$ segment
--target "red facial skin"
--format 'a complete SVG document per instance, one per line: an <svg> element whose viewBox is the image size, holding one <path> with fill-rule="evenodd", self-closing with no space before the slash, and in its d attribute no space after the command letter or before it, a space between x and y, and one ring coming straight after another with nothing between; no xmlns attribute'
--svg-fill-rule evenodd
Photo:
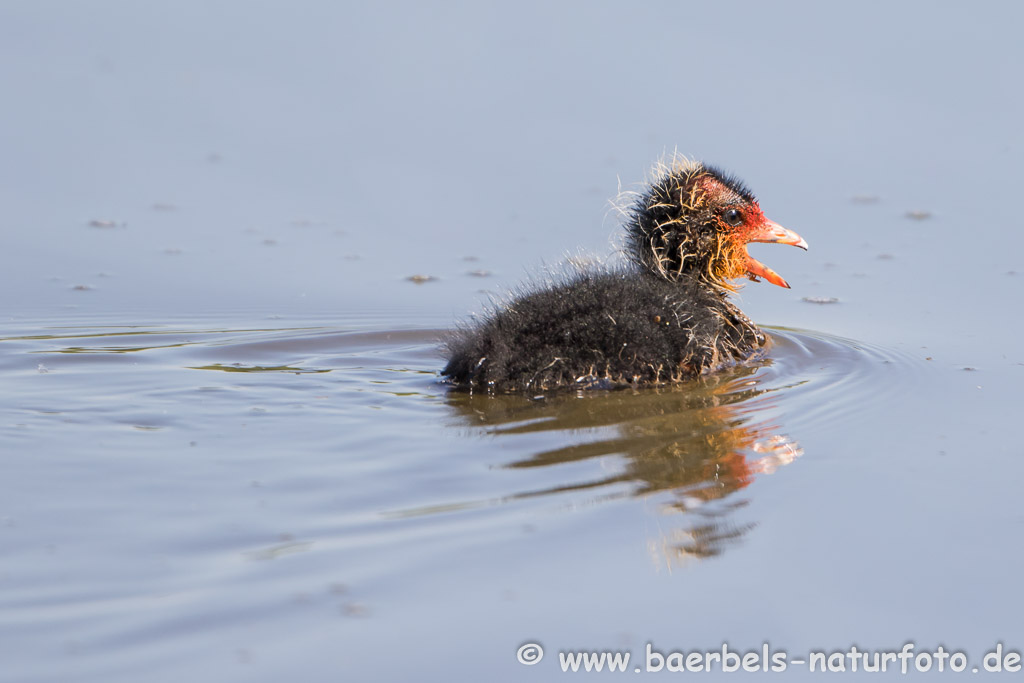
<svg viewBox="0 0 1024 683"><path fill-rule="evenodd" d="M776 243L787 244L807 249L808 245L799 235L766 218L758 203L747 201L713 178L705 176L695 184L697 197L691 198L691 204L698 206L710 199L711 206L721 207L717 212L719 225L726 238L720 250L722 256L720 264L714 269L722 281L745 275L755 281L762 278L778 286L790 288L789 284L774 271L749 255L746 245L752 242ZM731 209L738 210L743 221L737 226L729 226L721 216ZM732 289L736 288L723 281L726 288Z"/></svg>
<svg viewBox="0 0 1024 683"><path fill-rule="evenodd" d="M759 277L784 288L790 288L789 284L774 271L749 255L745 245L754 242L789 244L806 250L808 246L805 240L795 233L766 218L758 205L755 203L738 209L744 221L732 231L736 239L744 245L743 252L745 256L744 270L753 281Z"/></svg>

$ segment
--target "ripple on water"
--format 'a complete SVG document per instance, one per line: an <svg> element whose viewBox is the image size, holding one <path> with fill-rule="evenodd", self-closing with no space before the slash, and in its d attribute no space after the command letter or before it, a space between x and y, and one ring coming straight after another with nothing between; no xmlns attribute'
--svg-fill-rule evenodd
<svg viewBox="0 0 1024 683"><path fill-rule="evenodd" d="M712 556L751 528L733 518L743 491L759 476L774 472L801 457L800 434L834 427L855 418L863 405L904 389L924 364L891 350L813 332L771 328L773 343L762 358L712 375L673 386L532 396L471 394L450 388L438 379L440 330L342 330L320 325L260 326L226 329L213 326L72 328L8 337L0 341L29 362L14 388L23 417L17 428L47 432L50 439L80 444L83 431L103 437L108 450L121 443L106 432L125 428L148 436L151 449L159 438L192 444L218 440L240 450L240 456L273 461L276 452L340 453L329 466L354 468L345 476L367 491L383 490L367 508L348 511L356 515L379 514L390 520L557 498L590 501L641 499L688 518L670 548L686 556ZM463 486L423 486L423 471L432 479L463 482Z"/></svg>
<svg viewBox="0 0 1024 683"><path fill-rule="evenodd" d="M759 374L760 384L784 392L788 419L795 420L798 416L800 425L819 426L836 425L855 418L867 405L889 400L899 393L909 391L920 374L926 371L926 364L910 354L879 346L816 332L783 328L770 328L773 344L768 354L769 361Z"/></svg>
<svg viewBox="0 0 1024 683"><path fill-rule="evenodd" d="M103 645L105 657L152 663L138 652L190 647L188 640L247 639L254 613L266 624L297 615L281 590L333 600L323 587L341 584L353 587L341 614L378 616L374 600L392 604L431 572L468 562L496 580L516 585L508 553L616 547L614 552L647 552L659 566L688 563L724 553L757 532L763 508L749 504L766 489L751 484L788 475L815 452L804 453L801 437L849 419L878 393L913 390L908 378L922 364L888 350L802 330L771 330L774 343L762 359L674 386L531 396L467 394L440 382L439 331L300 324L222 325L204 324L27 329L1 337L0 447L12 482L4 515L32 523L6 528L5 583L25 607L10 623L44 628L59 642L76 640L87 620L91 647ZM319 618L302 611L302 628L319 632L336 628L338 605ZM61 563L38 561L39 538L59 549ZM74 606L67 614L40 609L52 602Z"/></svg>
<svg viewBox="0 0 1024 683"><path fill-rule="evenodd" d="M675 385L637 389L553 393L546 396L492 395L451 390L445 398L452 415L448 423L468 437L485 440L490 450L497 443L505 453L515 453L499 465L506 470L544 472L531 487L507 491L491 502L478 500L472 505L493 504L550 496L578 496L582 493L602 499L643 498L664 510L691 514L659 552L670 557L701 557L717 554L753 527L733 519L743 500L734 495L749 486L757 476L772 473L803 455L799 434L805 431L829 430L856 417L864 404L908 387L908 378L924 366L918 361L890 350L823 334L787 329L771 329L773 343L764 356L716 374Z"/></svg>

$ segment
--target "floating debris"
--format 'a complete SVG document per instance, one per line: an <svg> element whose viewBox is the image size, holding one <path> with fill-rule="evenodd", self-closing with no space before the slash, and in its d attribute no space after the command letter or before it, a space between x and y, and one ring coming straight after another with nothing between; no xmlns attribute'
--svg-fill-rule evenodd
<svg viewBox="0 0 1024 683"><path fill-rule="evenodd" d="M877 195L865 194L859 194L851 197L851 202L858 204L878 204L882 199Z"/></svg>
<svg viewBox="0 0 1024 683"><path fill-rule="evenodd" d="M304 228L320 226L324 226L327 225L327 221L313 218L297 218L290 221L289 224L294 227Z"/></svg>
<svg viewBox="0 0 1024 683"><path fill-rule="evenodd" d="M877 259L882 260L892 260L895 258L892 254L888 253L882 253L877 255Z"/></svg>
<svg viewBox="0 0 1024 683"><path fill-rule="evenodd" d="M493 274L489 271L484 269L479 269L475 270L467 271L467 275L475 277L489 277Z"/></svg>
<svg viewBox="0 0 1024 683"><path fill-rule="evenodd" d="M468 255L470 256L465 256L464 255L463 260L469 262L475 262L480 260L478 256Z"/></svg>
<svg viewBox="0 0 1024 683"><path fill-rule="evenodd" d="M365 618L370 616L370 609L364 604L356 602L347 602L341 606L341 612L345 617L360 618Z"/></svg>
<svg viewBox="0 0 1024 683"><path fill-rule="evenodd" d="M163 249L163 253L167 255L179 255L183 253L183 249L170 247Z"/></svg>
<svg viewBox="0 0 1024 683"><path fill-rule="evenodd" d="M424 284L424 283L436 281L438 278L431 275L427 275L418 274L410 276L405 279L416 284Z"/></svg>
<svg viewBox="0 0 1024 683"><path fill-rule="evenodd" d="M90 285L84 284L73 285L71 289L74 291L90 291L94 289L94 287Z"/></svg>
<svg viewBox="0 0 1024 683"><path fill-rule="evenodd" d="M105 229L109 229L122 227L126 227L127 223L118 223L117 221L111 220L94 219L88 222L89 227Z"/></svg>
<svg viewBox="0 0 1024 683"><path fill-rule="evenodd" d="M905 217L909 219L916 220L926 220L932 217L933 215L931 212L923 210L913 210L905 213Z"/></svg>
<svg viewBox="0 0 1024 683"><path fill-rule="evenodd" d="M177 211L177 206L167 203L154 203L151 208L155 211L162 212L172 212Z"/></svg>
<svg viewBox="0 0 1024 683"><path fill-rule="evenodd" d="M971 372L975 372L979 370L975 367L970 366L966 366L961 369L964 371Z"/></svg>
<svg viewBox="0 0 1024 683"><path fill-rule="evenodd" d="M839 299L835 297L826 297L810 296L802 297L802 301L809 303L816 304L832 304L839 303Z"/></svg>

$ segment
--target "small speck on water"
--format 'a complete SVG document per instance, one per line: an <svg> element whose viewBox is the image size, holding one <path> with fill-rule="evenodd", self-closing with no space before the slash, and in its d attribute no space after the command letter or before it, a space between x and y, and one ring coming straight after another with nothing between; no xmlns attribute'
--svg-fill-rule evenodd
<svg viewBox="0 0 1024 683"><path fill-rule="evenodd" d="M72 286L72 291L90 291L94 289L91 285L83 284L79 284Z"/></svg>
<svg viewBox="0 0 1024 683"><path fill-rule="evenodd" d="M929 219L934 215L930 212L925 210L912 210L905 213L905 217L912 220L925 220Z"/></svg>
<svg viewBox="0 0 1024 683"><path fill-rule="evenodd" d="M826 304L834 304L839 302L839 299L835 297L824 297L809 296L801 298L803 299L801 300L808 303L825 305Z"/></svg>
<svg viewBox="0 0 1024 683"><path fill-rule="evenodd" d="M871 204L877 204L881 200L879 196L870 194L860 194L851 196L851 201L856 204L860 204L864 205Z"/></svg>
<svg viewBox="0 0 1024 683"><path fill-rule="evenodd" d="M167 255L179 255L183 253L183 250L179 248L163 248L163 253Z"/></svg>
<svg viewBox="0 0 1024 683"><path fill-rule="evenodd" d="M364 618L370 616L370 610L366 605L356 602L346 602L341 607L342 614L347 617L358 618Z"/></svg>
<svg viewBox="0 0 1024 683"><path fill-rule="evenodd" d="M892 260L895 258L892 254L888 253L882 253L877 255L877 259L882 260Z"/></svg>
<svg viewBox="0 0 1024 683"><path fill-rule="evenodd" d="M489 271L484 269L479 269L475 270L467 271L467 275L475 277L489 277L493 274Z"/></svg>
<svg viewBox="0 0 1024 683"><path fill-rule="evenodd" d="M119 223L113 220L98 219L94 219L88 222L89 227L105 229L109 229L122 227L126 227L127 223Z"/></svg>
<svg viewBox="0 0 1024 683"><path fill-rule="evenodd" d="M268 238L263 240L262 243L267 246L275 246L278 244L277 240Z"/></svg>
<svg viewBox="0 0 1024 683"><path fill-rule="evenodd" d="M45 374L49 373L49 369L44 365L41 362L37 367L37 372L41 374Z"/></svg>
<svg viewBox="0 0 1024 683"><path fill-rule="evenodd" d="M408 277L406 279L416 284L424 284L424 283L436 281L438 278L431 275L416 274Z"/></svg>
<svg viewBox="0 0 1024 683"><path fill-rule="evenodd" d="M469 255L463 257L463 260L469 262L475 262L480 260L478 256Z"/></svg>
<svg viewBox="0 0 1024 683"><path fill-rule="evenodd" d="M961 369L964 371L973 372L977 371L977 367L966 366Z"/></svg>
<svg viewBox="0 0 1024 683"><path fill-rule="evenodd" d="M155 211L162 212L172 212L177 211L177 206L169 203L154 203L151 208Z"/></svg>

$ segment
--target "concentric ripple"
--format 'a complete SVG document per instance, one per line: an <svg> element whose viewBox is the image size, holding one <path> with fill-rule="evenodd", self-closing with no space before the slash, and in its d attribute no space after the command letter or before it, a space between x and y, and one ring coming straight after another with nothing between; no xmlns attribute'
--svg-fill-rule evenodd
<svg viewBox="0 0 1024 683"><path fill-rule="evenodd" d="M817 425L844 422L858 415L866 405L890 400L894 395L910 390L917 378L927 367L923 361L905 352L817 332L784 328L768 328L773 342L766 356L766 364L758 373L758 381L763 387L777 390L784 394L789 416L799 414L801 424L813 423Z"/></svg>

